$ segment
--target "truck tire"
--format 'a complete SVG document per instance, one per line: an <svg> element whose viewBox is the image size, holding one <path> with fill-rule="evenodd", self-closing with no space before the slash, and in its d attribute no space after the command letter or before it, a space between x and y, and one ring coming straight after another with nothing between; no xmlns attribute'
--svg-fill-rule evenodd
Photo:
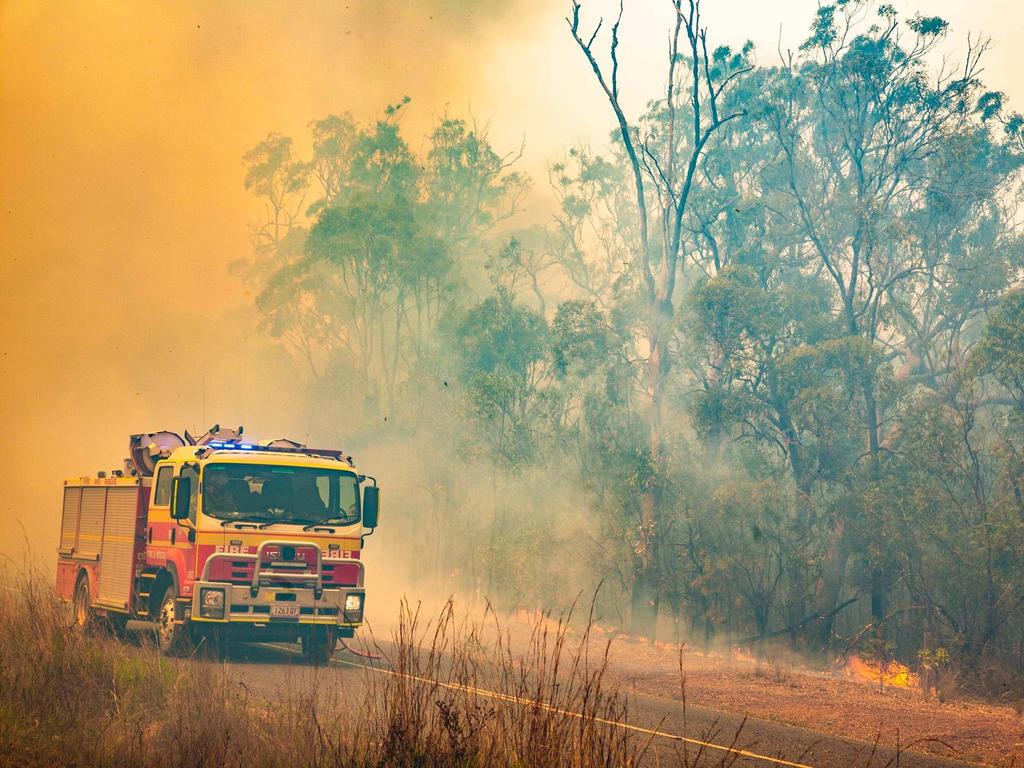
<svg viewBox="0 0 1024 768"><path fill-rule="evenodd" d="M96 619L92 606L88 577L83 575L78 578L73 595L73 624L76 630L83 633L90 633L95 629Z"/></svg>
<svg viewBox="0 0 1024 768"><path fill-rule="evenodd" d="M303 659L310 665L321 666L328 664L333 653L336 642L335 634L330 627L311 627L308 633L301 637Z"/></svg>
<svg viewBox="0 0 1024 768"><path fill-rule="evenodd" d="M185 654L189 651L191 644L187 625L179 619L176 590L172 584L167 586L158 604L158 610L156 619L157 627L157 640L160 651L166 656L177 656Z"/></svg>
<svg viewBox="0 0 1024 768"><path fill-rule="evenodd" d="M128 616L116 613L109 613L104 622L104 629L115 637L123 640L128 637L128 630L127 628Z"/></svg>

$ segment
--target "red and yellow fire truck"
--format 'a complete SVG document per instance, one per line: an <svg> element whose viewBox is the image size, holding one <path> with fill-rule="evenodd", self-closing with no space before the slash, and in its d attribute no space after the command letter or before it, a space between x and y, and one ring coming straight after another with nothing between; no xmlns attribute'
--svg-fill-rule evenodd
<svg viewBox="0 0 1024 768"><path fill-rule="evenodd" d="M216 426L199 439L166 432L133 435L123 469L65 481L56 586L58 595L73 603L75 622L84 627L100 623L121 631L130 619L152 622L162 651L176 655L204 642L220 648L231 640L301 642L303 654L311 663L326 663L339 638L351 637L363 621L365 604L364 569L360 556L364 540L377 525L379 495L376 480L357 472L351 457L338 450L310 449L292 441L246 442L241 430L222 430Z"/></svg>

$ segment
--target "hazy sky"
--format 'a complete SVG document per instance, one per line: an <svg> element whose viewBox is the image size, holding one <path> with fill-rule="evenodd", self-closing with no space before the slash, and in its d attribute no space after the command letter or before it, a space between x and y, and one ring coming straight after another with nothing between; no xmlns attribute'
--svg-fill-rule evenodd
<svg viewBox="0 0 1024 768"><path fill-rule="evenodd" d="M410 95L405 134L415 147L444 111L492 123L491 136L499 149L512 150L527 141L522 166L544 191L544 165L578 139L602 144L610 124L605 106L564 25L568 3L552 0L357 0L330 2L29 2L1 0L0 19L0 417L10 454L0 464L0 553L16 551L9 522L21 520L38 554L53 557L62 477L119 465L129 432L198 427L203 421L244 422L263 436L317 437L315 415L285 393L289 364L256 330L250 299L228 266L249 253L247 226L259 209L243 190L241 155L271 130L300 137L311 119L346 110L363 121L375 118L386 103ZM943 15L952 23L951 42L961 44L969 31L995 37L984 77L1022 106L1024 94L1018 75L1024 56L1024 14L1009 0L970 3L942 0L925 4L897 2L901 10ZM760 61L775 62L778 43L794 48L804 36L817 4L814 0L704 0L713 42L756 41ZM635 108L659 91L668 0L628 0L623 28L623 86ZM594 21L609 4L584 1L584 16ZM530 215L544 217L540 194Z"/></svg>

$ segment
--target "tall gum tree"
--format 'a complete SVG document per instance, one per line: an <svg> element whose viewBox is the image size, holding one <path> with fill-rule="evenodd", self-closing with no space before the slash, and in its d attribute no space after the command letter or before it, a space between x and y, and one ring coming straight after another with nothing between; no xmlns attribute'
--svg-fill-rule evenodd
<svg viewBox="0 0 1024 768"><path fill-rule="evenodd" d="M751 69L744 56L734 56L728 48L708 49L707 29L702 23L699 0L670 0L674 17L668 37L665 94L656 123L630 120L621 104L619 74L619 36L625 5L620 1L617 17L610 30L609 61L602 63L594 47L603 26L602 19L587 33L581 25L581 3L573 1L567 22L572 37L589 65L612 110L632 178L638 222L638 239L635 256L644 310L641 346L646 352L644 376L650 402L648 443L651 471L640 494L638 520L634 537L634 579L631 596L631 628L634 633L654 639L662 589L659 548L666 527L663 488L667 457L664 436L672 342L675 328L677 280L685 264L684 246L689 233L686 220L692 191L699 182L701 162L713 136L728 124L745 116L745 109L722 111L723 95L736 80Z"/></svg>
<svg viewBox="0 0 1024 768"><path fill-rule="evenodd" d="M950 137L969 125L980 86L977 75L986 44L970 41L962 65L931 72L926 64L948 27L941 18L919 16L903 21L891 5L854 0L842 0L819 7L809 38L801 45L802 57L781 68L775 88L770 89L768 115L784 158L767 184L780 192L780 210L799 226L817 271L835 284L838 314L853 345L865 343L880 351L894 333L889 297L926 268L921 253L902 246L902 219L918 206L928 183L929 161ZM879 400L880 365L864 366L860 383L864 420L866 485L877 486L881 475L884 405ZM869 576L872 618L877 623L884 617L888 575L884 559L872 557Z"/></svg>

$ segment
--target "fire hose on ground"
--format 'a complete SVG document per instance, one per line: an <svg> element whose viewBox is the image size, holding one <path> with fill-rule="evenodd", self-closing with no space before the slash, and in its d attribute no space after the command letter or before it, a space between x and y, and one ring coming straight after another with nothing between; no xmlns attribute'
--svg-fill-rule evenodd
<svg viewBox="0 0 1024 768"><path fill-rule="evenodd" d="M347 645L344 640L338 640L339 643L342 648L355 656L369 660L378 661L382 659L382 656L373 654L368 652L364 653L356 650Z"/></svg>

